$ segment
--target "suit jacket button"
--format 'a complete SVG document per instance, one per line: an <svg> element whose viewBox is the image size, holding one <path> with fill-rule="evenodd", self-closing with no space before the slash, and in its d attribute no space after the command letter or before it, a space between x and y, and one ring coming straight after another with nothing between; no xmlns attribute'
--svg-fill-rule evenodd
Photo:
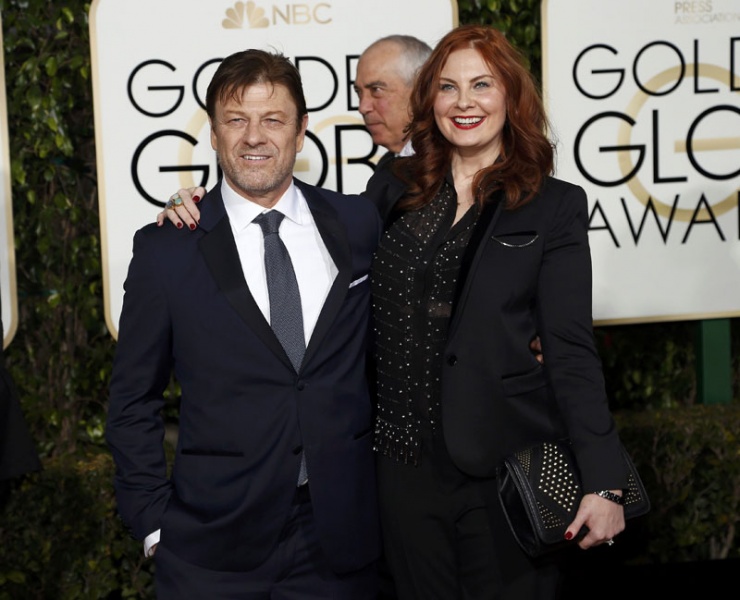
<svg viewBox="0 0 740 600"><path fill-rule="evenodd" d="M448 356L447 361L448 365L452 366L456 365L458 360L457 356L453 354Z"/></svg>
<svg viewBox="0 0 740 600"><path fill-rule="evenodd" d="M298 391L302 391L305 389L306 385L303 381L299 381L296 386L296 387Z"/></svg>
<svg viewBox="0 0 740 600"><path fill-rule="evenodd" d="M301 453L303 449L302 446L298 446L292 450L293 454L296 455L300 454Z"/></svg>

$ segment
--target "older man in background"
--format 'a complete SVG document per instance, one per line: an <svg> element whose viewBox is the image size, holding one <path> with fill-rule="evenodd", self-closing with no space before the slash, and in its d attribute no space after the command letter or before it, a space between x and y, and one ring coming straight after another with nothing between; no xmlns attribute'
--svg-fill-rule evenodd
<svg viewBox="0 0 740 600"><path fill-rule="evenodd" d="M407 139L407 127L411 119L409 104L411 92L417 72L431 52L431 48L424 42L414 37L405 35L391 35L380 39L369 46L362 54L358 62L354 88L359 98L359 111L374 142L389 151L381 159L379 165L395 156L403 156L414 153Z"/></svg>

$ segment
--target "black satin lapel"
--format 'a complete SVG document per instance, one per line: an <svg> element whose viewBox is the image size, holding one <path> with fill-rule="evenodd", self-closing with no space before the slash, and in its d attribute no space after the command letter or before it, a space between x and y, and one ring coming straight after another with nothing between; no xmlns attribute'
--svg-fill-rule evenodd
<svg viewBox="0 0 740 600"><path fill-rule="evenodd" d="M333 208L322 198L311 191L302 188L310 208L318 230L338 271L318 318L304 357L304 364L312 357L326 335L340 310L348 291L352 276L351 263L351 251L345 226L339 221Z"/></svg>
<svg viewBox="0 0 740 600"><path fill-rule="evenodd" d="M457 321L456 316L461 310L466 300L470 285L469 276L476 266L480 258L483 240L488 238L488 232L492 230L502 209L503 201L503 191L499 190L493 196L484 206L472 232L471 237L464 253L457 281L453 304L448 338L451 336Z"/></svg>
<svg viewBox="0 0 740 600"><path fill-rule="evenodd" d="M199 246L207 265L219 288L237 313L268 347L284 362L292 368L290 361L282 346L255 301L246 283L228 218L224 217L200 240Z"/></svg>

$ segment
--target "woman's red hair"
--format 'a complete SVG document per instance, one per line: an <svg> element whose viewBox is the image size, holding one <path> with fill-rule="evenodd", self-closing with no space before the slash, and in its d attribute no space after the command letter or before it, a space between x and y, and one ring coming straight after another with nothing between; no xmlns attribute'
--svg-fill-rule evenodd
<svg viewBox="0 0 740 600"><path fill-rule="evenodd" d="M408 210L417 209L430 201L439 188L449 168L452 146L440 132L434 119L434 105L439 86L440 74L450 54L457 50L471 48L477 50L505 90L507 115L504 127L501 153L495 163L478 172L473 182L476 201L482 204L494 189L504 189L507 208L516 208L528 202L540 188L545 177L553 172L554 149L547 136L548 124L539 90L520 52L509 43L501 32L489 27L478 25L464 25L454 29L441 39L418 74L411 98L412 120L409 129L415 155L404 162L408 168L401 175L407 184L407 194L399 207Z"/></svg>

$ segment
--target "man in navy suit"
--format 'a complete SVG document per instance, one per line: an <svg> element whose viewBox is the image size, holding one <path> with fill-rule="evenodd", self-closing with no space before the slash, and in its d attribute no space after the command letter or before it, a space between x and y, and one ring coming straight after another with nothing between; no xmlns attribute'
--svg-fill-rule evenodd
<svg viewBox="0 0 740 600"><path fill-rule="evenodd" d="M308 118L298 70L283 56L250 49L223 60L208 89L206 102L213 146L224 176L203 202L198 229L191 235L152 224L137 232L127 279L112 377L106 436L117 465L115 485L120 515L155 561L158 598L302 599L310 598L369 599L377 594L375 564L379 549L370 403L364 371L369 312L369 268L382 228L376 208L366 198L345 196L307 185L291 177L297 153L302 149ZM279 232L296 274L306 352L296 367L270 325L270 291L265 270L262 228L253 219L273 210L283 214ZM177 448L170 474L164 450L163 394L173 372L182 389Z"/></svg>

